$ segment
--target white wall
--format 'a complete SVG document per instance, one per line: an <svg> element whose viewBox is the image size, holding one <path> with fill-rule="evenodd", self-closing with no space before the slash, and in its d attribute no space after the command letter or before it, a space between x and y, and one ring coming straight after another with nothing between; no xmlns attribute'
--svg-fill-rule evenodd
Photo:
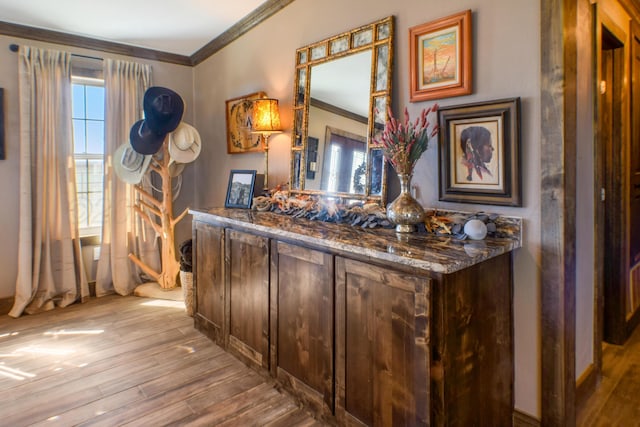
<svg viewBox="0 0 640 427"><path fill-rule="evenodd" d="M8 47L11 43L57 49L102 58L118 58L151 64L153 84L171 88L183 97L186 107L184 121L190 123L194 122L193 79L193 68L189 67L131 58L67 46L55 45L0 35L0 87L4 88L5 148L6 160L0 160L0 191L2 203L2 210L0 214L0 227L3 243L0 247L0 298L10 297L14 295L18 261L17 256L19 200L19 113L18 90L18 54L10 51ZM181 193L175 204L176 215L188 205L193 205L194 193L195 167L191 165L185 169ZM188 217L178 225L176 232L176 242L179 243L185 239L190 238L191 232L190 218Z"/></svg>
<svg viewBox="0 0 640 427"><path fill-rule="evenodd" d="M524 247L516 251L514 257L515 377L515 404L517 409L535 416L540 414L540 230L540 39L540 5L538 0L458 0L454 2L435 0L352 0L348 2L337 0L297 0L195 68L195 92L196 124L206 142L200 158L196 163L196 205L201 208L223 205L229 171L235 168L250 168L262 171L263 154L226 155L225 100L262 90L272 97L279 98L285 133L271 137L269 159L270 183L288 182L295 49L390 15L396 16L396 27L393 107L397 114L406 105L412 117L431 103L409 103L408 28L468 9L473 10L473 80L473 95L439 100L441 105L455 105L513 97L522 98L521 140L523 191L523 208L512 208L438 202L437 146L433 143L417 164L413 182L417 187L417 196L424 206L470 211L485 210L524 218Z"/></svg>

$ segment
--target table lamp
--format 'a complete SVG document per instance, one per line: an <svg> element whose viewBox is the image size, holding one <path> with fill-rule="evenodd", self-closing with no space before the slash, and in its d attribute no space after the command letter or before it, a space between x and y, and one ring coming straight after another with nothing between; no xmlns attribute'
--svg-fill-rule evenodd
<svg viewBox="0 0 640 427"><path fill-rule="evenodd" d="M261 140L265 155L264 180L264 188L268 190L268 139L271 134L282 132L281 128L279 112L277 99L269 98L259 98L253 102L252 124L251 133L260 134Z"/></svg>

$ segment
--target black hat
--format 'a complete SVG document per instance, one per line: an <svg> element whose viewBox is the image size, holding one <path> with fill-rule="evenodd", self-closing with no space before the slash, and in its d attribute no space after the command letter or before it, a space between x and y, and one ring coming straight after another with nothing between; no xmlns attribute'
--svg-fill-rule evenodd
<svg viewBox="0 0 640 427"><path fill-rule="evenodd" d="M182 118L184 111L184 103L181 97L175 92L167 88L161 87L150 87L145 91L143 102L143 107L147 126L157 134L165 134L171 132L176 129Z"/></svg>
<svg viewBox="0 0 640 427"><path fill-rule="evenodd" d="M130 143L133 149L138 153L146 155L154 154L162 147L166 134L164 133L155 133L148 125L148 120L139 120L131 127L130 134Z"/></svg>

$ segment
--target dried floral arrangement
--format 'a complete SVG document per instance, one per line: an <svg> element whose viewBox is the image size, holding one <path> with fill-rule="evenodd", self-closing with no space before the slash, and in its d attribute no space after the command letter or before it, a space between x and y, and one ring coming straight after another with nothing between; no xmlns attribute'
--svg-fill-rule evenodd
<svg viewBox="0 0 640 427"><path fill-rule="evenodd" d="M432 126L428 119L428 114L437 112L439 104L435 104L430 107L422 110L420 116L416 118L415 122L410 122L408 111L406 106L404 112L404 122L395 119L390 108L386 109L388 118L385 124L384 130L376 141L382 146L384 156L398 174L412 174L415 164L427 148L429 140L438 134L438 124Z"/></svg>
<svg viewBox="0 0 640 427"><path fill-rule="evenodd" d="M374 228L379 227L390 228L394 225L387 219L385 209L374 203L358 203L350 205L342 204L332 199L307 196L298 198L290 197L283 191L275 191L271 196L258 196L253 199L252 210L267 211L284 214L297 218L347 224L364 228Z"/></svg>

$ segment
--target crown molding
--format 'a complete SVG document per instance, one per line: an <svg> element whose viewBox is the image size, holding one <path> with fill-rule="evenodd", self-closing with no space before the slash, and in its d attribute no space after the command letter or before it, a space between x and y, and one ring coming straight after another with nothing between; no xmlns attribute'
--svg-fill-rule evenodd
<svg viewBox="0 0 640 427"><path fill-rule="evenodd" d="M192 65L197 65L235 40L294 1L295 0L268 0L249 14L235 24L226 31L217 37L190 56Z"/></svg>
<svg viewBox="0 0 640 427"><path fill-rule="evenodd" d="M193 66L198 64L212 55L294 1L295 0L268 0L217 37L190 56L181 55L119 43L107 41L55 31L0 21L0 34L14 37L88 49L103 52L122 55L180 65Z"/></svg>
<svg viewBox="0 0 640 427"><path fill-rule="evenodd" d="M107 41L50 30L43 29L0 21L0 34L10 36L62 45L78 47L97 51L123 55L152 60L182 65L192 65L190 57L176 54Z"/></svg>

